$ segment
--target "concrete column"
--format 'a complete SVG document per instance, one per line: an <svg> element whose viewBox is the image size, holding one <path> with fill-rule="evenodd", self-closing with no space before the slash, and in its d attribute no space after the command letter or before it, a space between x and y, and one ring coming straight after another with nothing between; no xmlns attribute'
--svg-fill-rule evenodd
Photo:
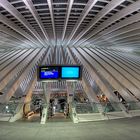
<svg viewBox="0 0 140 140"><path fill-rule="evenodd" d="M66 82L67 86L67 100L68 104L72 102L73 100L75 90L76 82L77 81L71 82L68 81Z"/></svg>
<svg viewBox="0 0 140 140"><path fill-rule="evenodd" d="M48 111L50 99L51 89L51 83L49 82L42 82L43 86L43 91L46 104L43 106L42 117L41 118L41 122L39 123L43 124L46 124L47 117L48 115Z"/></svg>
<svg viewBox="0 0 140 140"><path fill-rule="evenodd" d="M51 88L51 83L49 82L44 82L42 83L43 85L43 89L44 97L47 105L48 103L49 105L50 100Z"/></svg>

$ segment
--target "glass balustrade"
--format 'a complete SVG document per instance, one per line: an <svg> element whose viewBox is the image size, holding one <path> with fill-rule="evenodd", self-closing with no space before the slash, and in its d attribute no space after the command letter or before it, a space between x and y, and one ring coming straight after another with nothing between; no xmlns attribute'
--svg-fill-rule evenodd
<svg viewBox="0 0 140 140"><path fill-rule="evenodd" d="M9 114L14 115L15 113L15 111L18 105L18 103L10 103L6 104L0 104L0 113L2 114L6 114L4 115L8 114L11 115Z"/></svg>
<svg viewBox="0 0 140 140"><path fill-rule="evenodd" d="M129 102L126 104L126 109L127 107L128 111L135 110L140 110L140 102Z"/></svg>
<svg viewBox="0 0 140 140"><path fill-rule="evenodd" d="M94 113L97 113L98 112L97 105L94 103L76 103L75 108L76 106L76 112L79 114Z"/></svg>
<svg viewBox="0 0 140 140"><path fill-rule="evenodd" d="M117 102L98 103L92 102L78 103L80 102L72 102L69 107L72 108L74 108L76 113L78 114L82 114L97 113L109 113L113 112L128 111L128 112L131 111L140 110L140 102L129 102L125 103ZM17 110L16 111L17 107L21 104L22 105L25 103L21 102L23 103L17 102L10 102L6 104L0 104L0 112L1 116L3 114L8 115L8 114L12 116L13 115L15 114ZM47 105L45 104L41 105L43 106L43 107ZM28 103L26 104L30 104L32 103ZM32 106L31 109L33 110ZM48 108L49 110L49 105Z"/></svg>
<svg viewBox="0 0 140 140"><path fill-rule="evenodd" d="M73 102L72 105L73 109L74 107L76 112L78 114L96 113L100 113L98 112L106 113L117 112L124 111L139 110L140 110L140 102L129 102L125 103L117 102L97 103L91 102L83 103Z"/></svg>
<svg viewBox="0 0 140 140"><path fill-rule="evenodd" d="M106 106L103 106L103 109L105 113L110 112L118 112L122 111L121 107L122 103L118 102L119 103L113 102L108 102L104 105Z"/></svg>

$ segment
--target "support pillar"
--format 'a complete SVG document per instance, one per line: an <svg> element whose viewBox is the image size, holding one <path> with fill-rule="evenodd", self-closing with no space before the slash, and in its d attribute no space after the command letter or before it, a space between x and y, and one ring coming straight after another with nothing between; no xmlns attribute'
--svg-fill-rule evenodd
<svg viewBox="0 0 140 140"><path fill-rule="evenodd" d="M42 82L43 86L43 92L44 90L43 94L44 92L45 103L43 107L42 115L41 120L40 124L41 123L42 124L46 124L46 122L48 115L48 111L50 99L51 89L50 91L51 87L51 83L47 82Z"/></svg>
<svg viewBox="0 0 140 140"><path fill-rule="evenodd" d="M68 81L66 82L67 86L67 102L68 104L72 102L73 100L74 95L76 86L76 81L72 82L73 81Z"/></svg>
<svg viewBox="0 0 140 140"><path fill-rule="evenodd" d="M73 121L75 123L77 123L77 119L78 118L74 117L75 107L72 106L72 104L74 96L76 85L76 81L66 81L67 87L67 100L69 113L70 117Z"/></svg>

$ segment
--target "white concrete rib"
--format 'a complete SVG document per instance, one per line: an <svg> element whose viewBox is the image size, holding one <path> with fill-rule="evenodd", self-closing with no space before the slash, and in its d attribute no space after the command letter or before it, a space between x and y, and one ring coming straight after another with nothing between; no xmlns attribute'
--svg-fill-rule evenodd
<svg viewBox="0 0 140 140"><path fill-rule="evenodd" d="M50 13L52 25L53 32L54 38L54 44L55 46L57 42L56 37L55 25L54 16L53 8L52 1L51 0L47 0L48 5Z"/></svg>
<svg viewBox="0 0 140 140"><path fill-rule="evenodd" d="M66 32L68 22L70 14L74 0L69 0L68 2L67 11L64 23L64 27L62 35L62 43L63 43Z"/></svg>
<svg viewBox="0 0 140 140"><path fill-rule="evenodd" d="M44 43L39 35L30 24L19 12L17 9L6 0L0 0L0 5L4 8L16 18L29 30L42 45L44 45Z"/></svg>
<svg viewBox="0 0 140 140"><path fill-rule="evenodd" d="M95 18L92 19L92 20L86 28L82 31L81 31L79 35L75 38L74 43L71 44L73 45L77 42L78 42L80 38L90 30L96 23L108 13L123 2L126 0L114 0L112 1L108 4L106 5L108 6L106 6L97 14Z"/></svg>
<svg viewBox="0 0 140 140"><path fill-rule="evenodd" d="M49 42L49 38L47 33L45 29L43 24L42 23L40 18L34 6L32 1L30 0L23 0L26 5L32 14L39 26L42 32L45 37L47 45L51 44Z"/></svg>
<svg viewBox="0 0 140 140"><path fill-rule="evenodd" d="M120 11L116 14L108 19L97 27L97 28L92 31L85 37L84 38L84 39L80 41L75 45L78 46L84 42L90 39L90 38L98 33L114 22L122 18L123 17L124 17L129 14L133 13L135 11L139 10L140 4L140 2L138 1L134 3Z"/></svg>
<svg viewBox="0 0 140 140"><path fill-rule="evenodd" d="M98 0L89 0L84 9L80 15L80 16L77 21L73 28L73 29L70 35L69 34L68 42L67 40L65 44L63 45L66 46L70 43L70 42L76 32L83 21L85 17L86 17L90 10L91 10Z"/></svg>

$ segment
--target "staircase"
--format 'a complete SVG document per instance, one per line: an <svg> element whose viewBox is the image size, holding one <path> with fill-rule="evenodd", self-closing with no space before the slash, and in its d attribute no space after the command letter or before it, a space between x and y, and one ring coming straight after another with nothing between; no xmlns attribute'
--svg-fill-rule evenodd
<svg viewBox="0 0 140 140"><path fill-rule="evenodd" d="M55 114L47 120L50 122L67 122L71 121L70 118L65 116L64 113L55 113Z"/></svg>

